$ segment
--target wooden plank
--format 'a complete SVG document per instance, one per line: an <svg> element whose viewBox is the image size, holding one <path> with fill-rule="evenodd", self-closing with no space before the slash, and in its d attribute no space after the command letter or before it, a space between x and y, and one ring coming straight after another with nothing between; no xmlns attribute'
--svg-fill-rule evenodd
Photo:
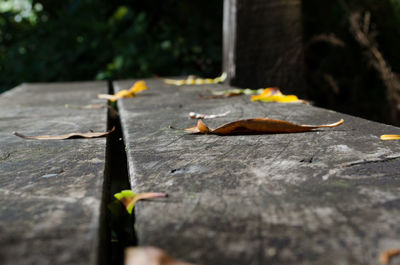
<svg viewBox="0 0 400 265"><path fill-rule="evenodd" d="M0 263L4 265L9 264L75 264L97 264L97 256L99 243L100 209L104 176L106 138L90 139L56 140L51 141L25 140L12 135L14 130L27 135L49 134L54 135L71 132L106 131L107 108L97 109L80 109L66 108L65 104L80 106L96 103L106 104L97 99L97 93L107 93L106 84L102 82L82 83L34 84L25 84L0 95Z"/></svg>
<svg viewBox="0 0 400 265"><path fill-rule="evenodd" d="M379 136L385 133L400 133L400 128L390 126L302 104L287 104L250 102L248 95L222 99L201 100L199 94L206 94L208 89L220 90L229 87L217 85L175 87L163 84L160 80L148 79L149 89L135 97L118 101L122 125L126 144L131 183L136 192L154 191L167 193L171 196L167 200L140 201L135 208L137 233L139 245L152 245L162 248L176 258L200 264L377 264L379 253L386 249L400 246L400 232L398 228L400 215L400 141L380 141ZM237 119L267 116L303 124L323 124L337 121L344 117L345 123L337 128L317 130L313 132L292 134L250 135L233 136L189 135L181 131L169 129L170 124L181 129L194 126L196 122L187 118L190 111L209 114L216 114L231 111L230 115L205 122L212 128ZM116 82L117 89L127 89L132 85L132 81Z"/></svg>
<svg viewBox="0 0 400 265"><path fill-rule="evenodd" d="M224 0L223 43L223 70L228 73L229 84L241 87L259 88L273 86L281 87L286 93L304 94L303 79L303 55L302 32L301 0Z"/></svg>

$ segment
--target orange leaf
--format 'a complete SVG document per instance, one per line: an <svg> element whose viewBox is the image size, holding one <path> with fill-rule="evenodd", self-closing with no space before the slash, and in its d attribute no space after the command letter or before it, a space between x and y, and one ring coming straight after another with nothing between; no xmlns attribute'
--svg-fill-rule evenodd
<svg viewBox="0 0 400 265"><path fill-rule="evenodd" d="M221 126L213 130L207 127L202 120L198 120L197 126L185 129L186 132L193 133L200 133L207 134L207 133L219 135L248 134L255 133L294 133L311 131L311 130L319 128L328 128L335 127L340 125L345 121L342 119L335 123L323 125L300 125L285 121L266 118L255 118L253 119L249 119L241 120L229 123Z"/></svg>
<svg viewBox="0 0 400 265"><path fill-rule="evenodd" d="M154 247L146 246L148 247L130 247L125 250L125 265L192 265L189 263L183 262L175 259L171 257L164 251L158 248Z"/></svg>
<svg viewBox="0 0 400 265"><path fill-rule="evenodd" d="M392 258L399 255L400 253L400 249L398 248L394 248L396 249L390 249L383 252L381 254L379 258L379 260L381 264L385 265L389 264L391 258Z"/></svg>
<svg viewBox="0 0 400 265"><path fill-rule="evenodd" d="M79 138L97 138L107 136L107 135L115 130L114 126L110 131L104 132L98 132L78 133L72 133L60 135L52 136L48 135L32 136L28 136L21 134L17 132L14 132L14 136L15 135L24 139L46 140L61 140Z"/></svg>

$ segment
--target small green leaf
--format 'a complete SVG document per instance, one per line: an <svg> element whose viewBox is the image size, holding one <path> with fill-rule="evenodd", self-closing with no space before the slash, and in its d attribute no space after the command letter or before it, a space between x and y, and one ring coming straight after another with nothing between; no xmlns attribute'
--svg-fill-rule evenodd
<svg viewBox="0 0 400 265"><path fill-rule="evenodd" d="M167 197L168 195L164 193L135 193L131 190L124 190L119 193L114 194L114 197L120 201L124 205L126 209L129 214L132 214L132 212L136 202L143 199L157 198L162 197Z"/></svg>

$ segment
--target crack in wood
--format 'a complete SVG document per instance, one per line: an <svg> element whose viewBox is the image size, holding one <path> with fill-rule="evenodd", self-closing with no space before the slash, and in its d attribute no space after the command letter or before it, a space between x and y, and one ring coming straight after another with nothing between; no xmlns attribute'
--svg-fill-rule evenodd
<svg viewBox="0 0 400 265"><path fill-rule="evenodd" d="M305 158L301 160L300 161L300 162L305 163L313 163L314 159L314 156L309 157L311 158Z"/></svg>
<svg viewBox="0 0 400 265"><path fill-rule="evenodd" d="M343 168L345 168L355 166L366 164L377 163L383 163L399 159L400 157L400 156L395 156L397 157L389 157L381 159L370 160L366 160L357 162L350 163L343 166Z"/></svg>

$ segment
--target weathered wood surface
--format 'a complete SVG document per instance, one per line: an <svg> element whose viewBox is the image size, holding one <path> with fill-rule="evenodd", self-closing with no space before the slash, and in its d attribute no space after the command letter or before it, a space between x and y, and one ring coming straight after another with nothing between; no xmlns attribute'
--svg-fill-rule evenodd
<svg viewBox="0 0 400 265"><path fill-rule="evenodd" d="M292 92L298 94L304 93L303 80L303 55L302 32L301 0L224 0L223 43L223 70L228 73L228 78L231 85L243 87L257 88L271 86L285 87L286 92Z"/></svg>
<svg viewBox="0 0 400 265"><path fill-rule="evenodd" d="M97 93L107 93L106 83L100 82L89 83L33 84L22 85L0 95L0 261L1 265L12 264L24 265L29 264L96 264L99 239L100 208L105 162L106 138L90 139L56 140L51 141L25 140L13 135L13 130L28 135L50 134L55 135L71 132L106 131L107 108L82 110L65 108L65 104L79 106L96 103L106 103L97 99Z"/></svg>
<svg viewBox="0 0 400 265"><path fill-rule="evenodd" d="M152 191L166 192L171 196L165 200L141 201L135 208L137 233L140 245L151 245L161 247L177 258L200 264L377 264L380 252L386 249L400 246L400 141L380 141L379 136L385 133L400 133L400 128L393 127L306 105L250 102L248 96L205 100L199 99L199 94L207 95L207 89L222 89L223 86L214 85L177 87L163 84L161 80L147 80L149 88L134 98L118 100L126 145L131 183L134 190L139 192ZM331 129L322 129L307 133L233 136L191 135L167 128L171 125L182 128L194 126L196 122L187 118L190 111L209 114L223 113L229 110L231 114L226 117L205 121L211 128L238 119L266 116L306 124L323 124L337 121L342 117L346 121L342 126ZM116 82L116 90L129 88L133 81ZM400 258L394 258L391 264L400 264Z"/></svg>

